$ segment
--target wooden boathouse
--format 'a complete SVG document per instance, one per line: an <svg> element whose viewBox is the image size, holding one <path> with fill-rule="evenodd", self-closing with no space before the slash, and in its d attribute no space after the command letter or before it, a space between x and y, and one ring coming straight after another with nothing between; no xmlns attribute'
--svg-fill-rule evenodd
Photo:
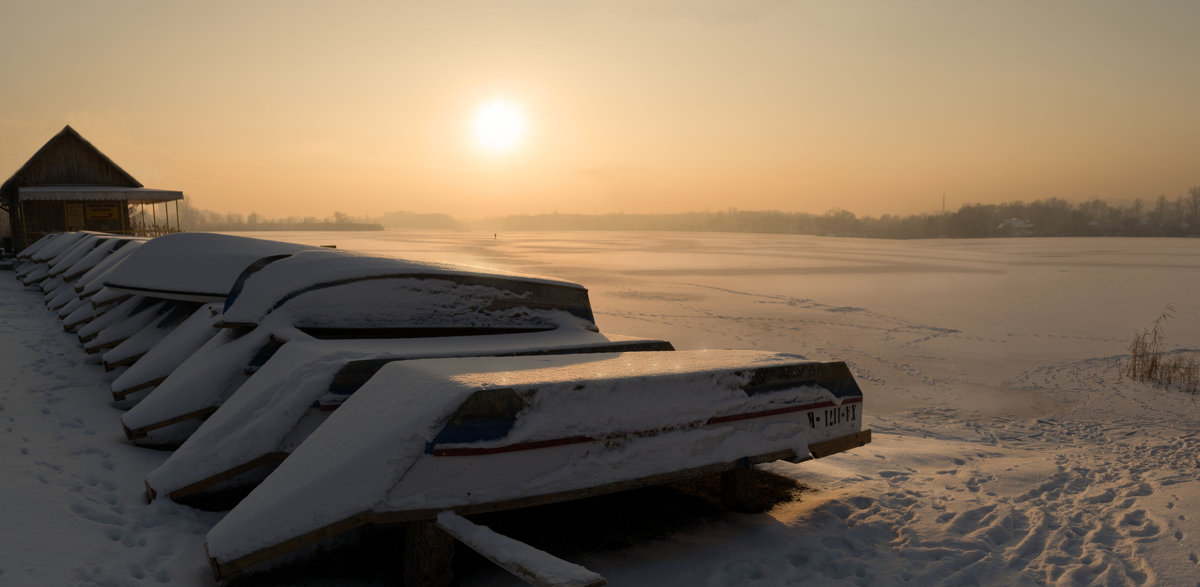
<svg viewBox="0 0 1200 587"><path fill-rule="evenodd" d="M19 251L45 234L64 231L89 230L117 234L151 236L179 231L178 201L183 198L183 192L146 188L68 125L45 144L19 169L0 186L0 207L8 216L11 238L10 250ZM171 221L169 202L175 202L174 228Z"/></svg>

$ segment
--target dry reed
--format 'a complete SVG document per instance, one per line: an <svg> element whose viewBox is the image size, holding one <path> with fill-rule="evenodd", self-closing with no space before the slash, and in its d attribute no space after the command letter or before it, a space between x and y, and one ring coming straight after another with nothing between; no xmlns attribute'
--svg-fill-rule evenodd
<svg viewBox="0 0 1200 587"><path fill-rule="evenodd" d="M1123 374L1137 381L1154 383L1165 388L1175 388L1193 394L1200 392L1200 365L1194 356L1187 355L1182 351L1168 351L1165 346L1165 329L1167 322L1175 318L1174 308L1169 304L1150 327L1136 333L1130 345L1130 359L1124 370Z"/></svg>

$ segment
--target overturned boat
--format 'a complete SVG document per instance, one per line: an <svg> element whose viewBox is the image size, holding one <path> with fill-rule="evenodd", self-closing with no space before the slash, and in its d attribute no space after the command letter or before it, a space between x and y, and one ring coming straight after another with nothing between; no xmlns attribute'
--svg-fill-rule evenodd
<svg viewBox="0 0 1200 587"><path fill-rule="evenodd" d="M529 581L559 584L528 564L535 560L567 584L599 585L604 578L474 525L464 516L563 501L717 473L735 473L759 462L820 458L870 442L870 431L862 428L863 395L845 363L809 361L795 355L750 351L675 351L667 341L602 334L596 324L586 289L574 283L474 268L402 260L226 235L176 234L145 240L90 233L47 235L19 255L14 265L20 277L41 288L70 331L111 370L122 370L110 386L115 402L128 409L120 422L134 444L177 447L175 453L146 478L147 497L233 507L206 539L211 568L218 580L276 565L320 546L326 540L374 524L434 525Z"/></svg>
<svg viewBox="0 0 1200 587"><path fill-rule="evenodd" d="M199 348L121 418L128 438L139 445L170 446L183 442L230 397L253 378L261 382L277 376L269 366L281 349L303 342L313 364L326 364L325 372L309 375L329 382L341 362L359 359L407 359L478 355L510 355L539 352L584 352L590 350L659 350L671 348L665 341L604 337L597 332L586 289L572 283L437 264L351 254L333 250L311 250L257 261L245 269L213 323L219 333Z"/></svg>
<svg viewBox="0 0 1200 587"><path fill-rule="evenodd" d="M792 356L750 351L679 351L666 353L627 353L538 357L445 359L393 362L382 368L208 534L207 548L215 575L220 579L363 525L435 519L443 511L462 515L550 503L714 473L777 459L806 460L868 443L870 433L861 429L862 394L845 364L803 361Z"/></svg>
<svg viewBox="0 0 1200 587"><path fill-rule="evenodd" d="M149 499L165 494L173 500L219 508L240 497L268 474L383 366L392 362L434 357L494 356L499 357L674 350L666 341L600 334L581 328L566 327L547 332L390 340L294 340L283 346L240 386L145 480Z"/></svg>

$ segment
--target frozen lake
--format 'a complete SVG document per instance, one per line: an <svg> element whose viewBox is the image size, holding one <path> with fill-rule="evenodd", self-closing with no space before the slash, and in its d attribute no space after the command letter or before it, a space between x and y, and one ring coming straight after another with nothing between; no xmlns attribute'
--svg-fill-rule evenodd
<svg viewBox="0 0 1200 587"><path fill-rule="evenodd" d="M866 424L876 432L872 445L815 462L769 466L814 488L799 501L760 515L739 515L712 526L576 561L606 576L613 585L943 584L1194 585L1200 569L1200 410L1194 396L1131 382L1118 373L1130 340L1171 304L1177 317L1167 327L1169 348L1200 349L1200 239L1020 239L895 241L780 235L623 232L565 233L268 232L240 234L379 254L480 266L570 280L587 286L602 332L668 339L679 349L746 347L849 362L864 391ZM8 334L0 343L0 420L4 447L0 517L10 529L0 536L0 584L211 585L203 553L203 536L219 517L167 502L143 503L143 480L167 455L125 444L106 387L117 375L86 361L76 341L41 304L41 293L10 278L0 280L0 319ZM471 577L469 585L508 585L516 581L499 571Z"/></svg>
<svg viewBox="0 0 1200 587"><path fill-rule="evenodd" d="M1007 395L1027 388L1029 374L1065 362L1124 354L1135 331L1147 326L1170 304L1178 317L1168 326L1171 345L1186 348L1200 347L1200 239L1065 238L1061 239L893 240L829 238L791 235L638 232L508 233L500 235L469 233L359 233L237 233L242 235L324 245L377 254L482 266L576 281L588 287L601 331L668 339L679 348L749 348L800 353L812 359L846 360L869 385L875 414L910 410L928 401L946 408L949 388L973 390L967 409L979 409L980 396Z"/></svg>

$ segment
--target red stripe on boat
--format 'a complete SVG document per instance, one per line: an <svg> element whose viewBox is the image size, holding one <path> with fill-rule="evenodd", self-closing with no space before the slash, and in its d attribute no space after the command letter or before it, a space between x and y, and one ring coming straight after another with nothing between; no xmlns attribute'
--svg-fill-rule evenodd
<svg viewBox="0 0 1200 587"><path fill-rule="evenodd" d="M703 422L699 422L677 426L597 437L575 436L537 441L532 441L496 447L435 448L431 453L435 456L476 456L533 450L552 447L633 437L650 437L667 432L729 422L745 420L849 404L861 403L863 398L846 398L840 405L830 401L732 415L711 417Z"/></svg>

